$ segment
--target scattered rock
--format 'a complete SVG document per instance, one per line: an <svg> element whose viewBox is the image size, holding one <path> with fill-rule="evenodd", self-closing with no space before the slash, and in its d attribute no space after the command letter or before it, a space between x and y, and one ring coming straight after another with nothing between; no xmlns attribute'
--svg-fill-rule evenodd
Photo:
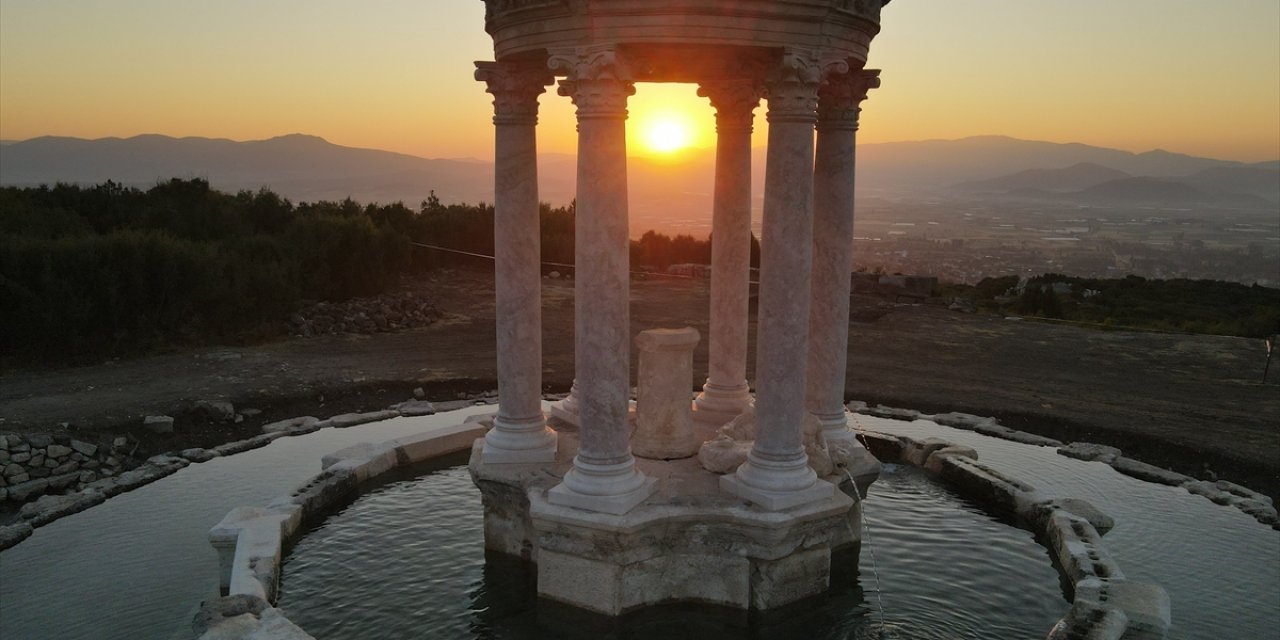
<svg viewBox="0 0 1280 640"><path fill-rule="evenodd" d="M301 416L274 422L265 425L260 429L264 433L272 433L288 431L312 425L320 421L316 418L311 416Z"/></svg>
<svg viewBox="0 0 1280 640"><path fill-rule="evenodd" d="M10 548L29 537L33 533L33 528L29 522L19 522L12 525L0 527L0 551Z"/></svg>
<svg viewBox="0 0 1280 640"><path fill-rule="evenodd" d="M333 417L328 420L330 426L337 428L346 428L372 422L384 420L400 416L400 411L387 410L363 413L351 413L338 415Z"/></svg>
<svg viewBox="0 0 1280 640"><path fill-rule="evenodd" d="M20 511L20 516L34 527L42 526L59 518L79 512L105 501L106 497L96 491L89 490L84 492L79 492L66 495L44 495L34 502L23 505Z"/></svg>
<svg viewBox="0 0 1280 640"><path fill-rule="evenodd" d="M400 415L409 417L431 415L437 412L434 404L428 401L422 400L413 400L400 403L391 408L398 411Z"/></svg>
<svg viewBox="0 0 1280 640"><path fill-rule="evenodd" d="M420 400L425 399L425 390L421 387L416 387L412 392L415 399Z"/></svg>
<svg viewBox="0 0 1280 640"><path fill-rule="evenodd" d="M1190 477L1133 459L1125 457L1117 457L1110 465L1119 472L1141 480L1173 486L1180 486L1193 480Z"/></svg>
<svg viewBox="0 0 1280 640"><path fill-rule="evenodd" d="M143 427L155 433L172 433L174 429L174 419L169 416L146 416L143 420Z"/></svg>
<svg viewBox="0 0 1280 640"><path fill-rule="evenodd" d="M201 448L191 448L182 450L179 454L182 458L195 463L202 463L217 457L217 453Z"/></svg>
<svg viewBox="0 0 1280 640"><path fill-rule="evenodd" d="M49 457L58 459L67 457L71 455L72 449L63 445L53 444L47 448L47 453Z"/></svg>
<svg viewBox="0 0 1280 640"><path fill-rule="evenodd" d="M1110 464L1121 456L1121 451L1117 448L1099 444L1084 442L1074 442L1058 449L1058 453L1067 457L1088 461L1097 461Z"/></svg>
<svg viewBox="0 0 1280 640"><path fill-rule="evenodd" d="M77 440L72 440L70 443L70 448L76 452L88 457L92 457L96 455L99 448L98 445Z"/></svg>
<svg viewBox="0 0 1280 640"><path fill-rule="evenodd" d="M235 419L236 413L232 403L225 401L211 401L201 400L196 403L196 409L204 413L211 418L223 421L231 421Z"/></svg>

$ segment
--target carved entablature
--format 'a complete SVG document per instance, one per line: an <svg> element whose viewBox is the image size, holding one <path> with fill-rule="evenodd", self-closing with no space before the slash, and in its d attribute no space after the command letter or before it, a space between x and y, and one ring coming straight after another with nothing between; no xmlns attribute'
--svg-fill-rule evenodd
<svg viewBox="0 0 1280 640"><path fill-rule="evenodd" d="M818 129L840 129L857 130L861 104L868 96L869 91L880 86L880 69L863 69L832 75L818 90Z"/></svg>
<svg viewBox="0 0 1280 640"><path fill-rule="evenodd" d="M545 92L545 87L553 83L554 79L551 71L540 65L536 65L505 62L476 62L475 80L486 83L486 91L494 96L494 124L536 124L538 105L538 96Z"/></svg>
<svg viewBox="0 0 1280 640"><path fill-rule="evenodd" d="M654 64L647 66L651 71L635 81L679 82L698 81L689 79L702 65L703 56L672 57L671 50L711 52L716 50L733 51L736 56L753 49L756 53L791 47L832 50L838 57L864 63L871 40L879 31L879 10L882 0L620 0L486 0L486 29L493 39L497 61L544 58L550 50L567 47L610 46L650 55Z"/></svg>

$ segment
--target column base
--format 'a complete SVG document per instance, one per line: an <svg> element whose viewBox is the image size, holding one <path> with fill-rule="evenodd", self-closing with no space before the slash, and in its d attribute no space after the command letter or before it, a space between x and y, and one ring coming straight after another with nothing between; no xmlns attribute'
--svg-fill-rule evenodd
<svg viewBox="0 0 1280 640"><path fill-rule="evenodd" d="M547 463L555 460L557 448L558 434L546 425L545 416L539 414L536 418L512 422L499 416L494 419L494 427L487 432L484 438L481 454L481 462L487 464Z"/></svg>
<svg viewBox="0 0 1280 640"><path fill-rule="evenodd" d="M847 444L855 442L856 434L849 428L848 419L848 414L842 411L839 415L823 415L813 414L818 420L821 426L820 432L826 443L831 444Z"/></svg>
<svg viewBox="0 0 1280 640"><path fill-rule="evenodd" d="M781 491L775 491L756 488L745 483L734 474L727 474L719 478L720 490L742 498L768 511L780 511L830 498L837 491L834 485L818 478L813 485L805 489Z"/></svg>
<svg viewBox="0 0 1280 640"><path fill-rule="evenodd" d="M580 427L580 417L576 402L571 402L572 396L565 399L551 403L549 413L553 417L576 427Z"/></svg>
<svg viewBox="0 0 1280 640"><path fill-rule="evenodd" d="M581 493L570 488L563 482L547 490L547 500L550 504L620 516L625 514L656 492L657 479L642 475L639 487L623 494L611 495L597 495Z"/></svg>
<svg viewBox="0 0 1280 640"><path fill-rule="evenodd" d="M835 491L835 485L820 479L808 464L807 456L801 450L795 458L790 456L780 459L767 459L753 450L735 472L719 477L719 483L721 490L749 501L769 511L779 511L830 497Z"/></svg>
<svg viewBox="0 0 1280 640"><path fill-rule="evenodd" d="M695 398L693 408L693 418L699 422L721 425L734 419L751 405L751 397L748 386L745 381L738 385L731 387L713 384L709 380L704 386L702 392Z"/></svg>
<svg viewBox="0 0 1280 640"><path fill-rule="evenodd" d="M596 464L584 461L575 455L572 467L566 472L561 482L547 491L547 500L551 504L622 516L656 491L656 479L648 477L636 469L635 459L629 455L624 462L612 464Z"/></svg>

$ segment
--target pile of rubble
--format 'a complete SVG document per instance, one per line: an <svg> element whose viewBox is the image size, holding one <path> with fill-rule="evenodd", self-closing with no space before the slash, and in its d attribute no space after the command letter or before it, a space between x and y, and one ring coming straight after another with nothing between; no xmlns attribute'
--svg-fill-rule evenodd
<svg viewBox="0 0 1280 640"><path fill-rule="evenodd" d="M430 325L440 318L441 314L434 305L421 299L417 293L410 291L400 291L367 298L355 298L339 303L321 302L307 307L290 317L290 333L299 336L346 334L372 334Z"/></svg>

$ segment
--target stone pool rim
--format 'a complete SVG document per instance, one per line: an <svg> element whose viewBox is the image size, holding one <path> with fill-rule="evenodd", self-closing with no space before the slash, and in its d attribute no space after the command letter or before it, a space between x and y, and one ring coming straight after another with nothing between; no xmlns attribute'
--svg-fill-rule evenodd
<svg viewBox="0 0 1280 640"><path fill-rule="evenodd" d="M857 428L859 439L883 462L898 462L922 467L948 487L1016 526L1032 531L1055 559L1055 567L1072 588L1071 608L1049 632L1049 639L1080 637L1103 640L1164 638L1171 620L1169 596L1160 585L1125 579L1118 565L1102 544L1102 536L1111 526L1111 519L1084 500L1042 496L1034 487L979 463L976 450L938 438L920 439L861 429L855 414L850 419ZM322 457L322 471L264 507L237 507L210 530L210 542L219 551L221 587L228 595L204 601L193 625L202 637L265 637L303 640L313 638L273 606L278 594L284 549L307 531L301 525L329 516L332 508L357 496L368 482L394 469L468 450L487 431L489 414L477 414L460 424L430 428L419 434L378 443L361 443ZM897 410L894 417L988 425L995 419L953 413L936 416ZM1059 442L1001 427L1005 439L1036 438L1036 446L1064 446ZM878 410L856 405L849 408L871 414Z"/></svg>

